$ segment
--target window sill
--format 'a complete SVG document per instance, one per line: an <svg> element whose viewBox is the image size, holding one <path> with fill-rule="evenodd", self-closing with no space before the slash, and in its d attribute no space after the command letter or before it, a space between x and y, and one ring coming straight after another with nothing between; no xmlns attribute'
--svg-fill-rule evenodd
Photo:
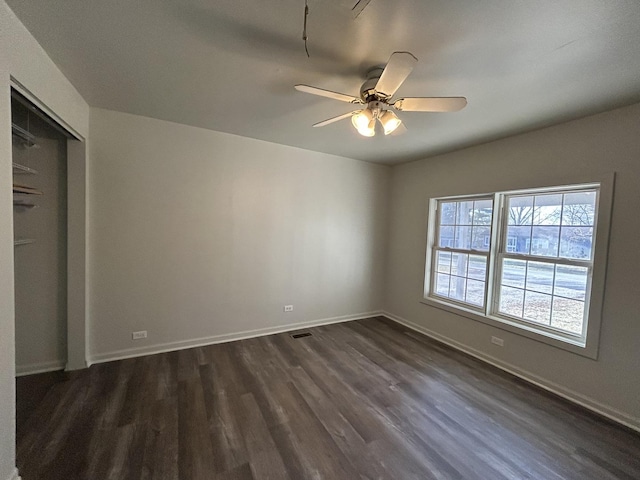
<svg viewBox="0 0 640 480"><path fill-rule="evenodd" d="M486 316L475 311L459 306L455 306L431 297L421 299L421 304L443 310L456 315L480 322L505 331L567 351L576 354L595 360L597 357L597 346L582 342L580 339L572 339L549 332L537 330L535 327L527 328L528 326L513 322L506 319L490 316Z"/></svg>

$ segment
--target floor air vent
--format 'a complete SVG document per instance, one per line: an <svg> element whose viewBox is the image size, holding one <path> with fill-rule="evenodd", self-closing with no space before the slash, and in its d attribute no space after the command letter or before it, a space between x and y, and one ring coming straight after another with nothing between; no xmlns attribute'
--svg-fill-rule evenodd
<svg viewBox="0 0 640 480"><path fill-rule="evenodd" d="M293 339L297 339L307 337L312 336L312 334L307 332L303 333L290 334Z"/></svg>

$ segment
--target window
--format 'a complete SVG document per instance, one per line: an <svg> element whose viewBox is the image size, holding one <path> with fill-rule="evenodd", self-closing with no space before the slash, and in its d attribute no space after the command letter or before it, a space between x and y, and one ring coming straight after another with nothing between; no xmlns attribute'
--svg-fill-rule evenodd
<svg viewBox="0 0 640 480"><path fill-rule="evenodd" d="M437 243L434 247L435 261L434 294L473 307L483 307L485 303L486 278L489 247L484 240L490 236L493 204L493 198L475 198L467 201L444 201L439 204Z"/></svg>
<svg viewBox="0 0 640 480"><path fill-rule="evenodd" d="M509 326L518 333L524 331L585 348L587 342L600 193L600 183L575 186L505 192L481 196L432 199L426 274L425 279L425 298L472 314L476 318Z"/></svg>

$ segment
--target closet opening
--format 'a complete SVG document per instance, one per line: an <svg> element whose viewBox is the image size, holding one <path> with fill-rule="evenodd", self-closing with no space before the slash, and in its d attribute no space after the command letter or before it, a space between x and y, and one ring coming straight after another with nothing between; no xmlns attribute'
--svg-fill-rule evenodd
<svg viewBox="0 0 640 480"><path fill-rule="evenodd" d="M72 246L78 244L78 237L84 243L85 234L83 221L80 234L70 234L70 225L77 223L78 211L84 217L84 190L85 162L84 143L18 90L11 88L14 253L16 404L16 423L18 436L23 424L51 388L65 378L64 370L69 368L70 354L79 347L70 348L70 313L77 309L77 292L70 292L70 280L78 280L76 264L82 264L81 280L84 285L84 247L77 253L82 256L81 262L75 261ZM70 168L75 168L71 157L81 158L80 173L81 197L77 193L78 186L69 181ZM72 205L72 201L79 198L82 206ZM81 287L82 309L84 305L84 288ZM82 337L81 351L84 357L85 345ZM80 156L74 144L82 145ZM79 172L72 172L77 178Z"/></svg>

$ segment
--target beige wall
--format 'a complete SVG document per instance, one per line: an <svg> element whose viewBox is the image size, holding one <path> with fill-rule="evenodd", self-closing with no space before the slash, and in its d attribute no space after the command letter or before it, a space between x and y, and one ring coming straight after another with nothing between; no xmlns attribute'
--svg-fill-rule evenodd
<svg viewBox="0 0 640 480"><path fill-rule="evenodd" d="M88 106L10 10L4 1L0 1L0 479L11 478L15 463L15 393L14 306L12 196L11 190L12 176L11 172L10 83L11 75L54 111L69 125L85 137L88 131Z"/></svg>
<svg viewBox="0 0 640 480"><path fill-rule="evenodd" d="M231 338L241 333L256 334L298 323L343 318L381 310L383 293L388 167L107 110L91 109L90 197L90 352L94 361ZM148 339L132 341L131 332L147 329ZM283 313L284 304L294 304L294 312Z"/></svg>
<svg viewBox="0 0 640 480"><path fill-rule="evenodd" d="M411 322L450 342L592 407L640 428L640 351L638 344L640 337L640 299L637 274L640 270L640 251L637 246L640 230L638 182L640 178L640 104L460 151L394 167L392 173L386 309L391 313ZM428 203L430 197L495 191L532 186L561 184L574 177L583 180L591 175L596 179L612 172L617 172L599 356L596 361L420 303L423 285ZM502 349L490 343L491 334L506 339Z"/></svg>

